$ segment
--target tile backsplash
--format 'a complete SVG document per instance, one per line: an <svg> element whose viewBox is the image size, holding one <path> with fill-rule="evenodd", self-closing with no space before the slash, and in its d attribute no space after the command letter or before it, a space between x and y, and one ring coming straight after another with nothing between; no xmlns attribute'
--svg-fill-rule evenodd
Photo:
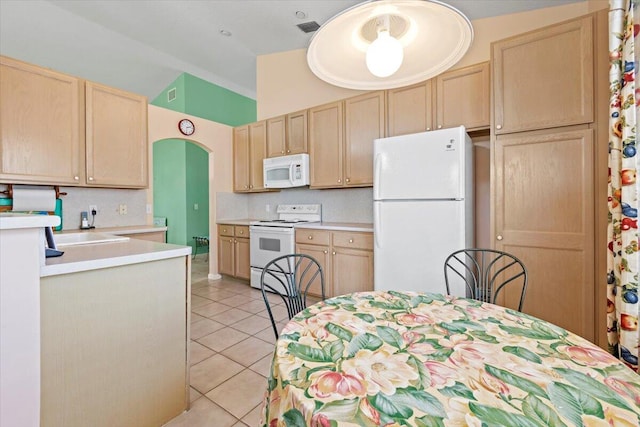
<svg viewBox="0 0 640 427"><path fill-rule="evenodd" d="M369 188L336 189L330 190L313 190L306 188L283 189L281 192L248 194L222 193L217 193L217 201L216 214L218 219L239 219L243 218L262 219L273 219L277 218L276 207L280 204L322 204L322 219L326 222L348 222L369 223L373 222L373 189ZM268 204L269 212L265 209Z"/></svg>
<svg viewBox="0 0 640 427"><path fill-rule="evenodd" d="M146 223L146 190L109 189L99 188L60 187L60 192L66 192L67 196L62 196L63 230L72 230L80 228L81 219L80 212L85 211L89 212L89 222L91 223L91 215L89 211L89 205L96 205L98 209L94 224L96 228L141 225ZM126 205L127 213L122 215L118 212L120 205ZM0 192L8 187L0 184Z"/></svg>

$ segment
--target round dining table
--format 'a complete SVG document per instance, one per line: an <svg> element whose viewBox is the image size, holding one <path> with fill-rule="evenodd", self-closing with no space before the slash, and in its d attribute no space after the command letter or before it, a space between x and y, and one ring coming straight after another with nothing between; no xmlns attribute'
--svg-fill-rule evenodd
<svg viewBox="0 0 640 427"><path fill-rule="evenodd" d="M622 362L588 341L555 325L514 310L474 300L427 293L376 291L350 294L328 299L304 309L285 326L277 341L264 401L261 425L270 427L417 426L508 426L521 427L564 426L640 426L640 377Z"/></svg>

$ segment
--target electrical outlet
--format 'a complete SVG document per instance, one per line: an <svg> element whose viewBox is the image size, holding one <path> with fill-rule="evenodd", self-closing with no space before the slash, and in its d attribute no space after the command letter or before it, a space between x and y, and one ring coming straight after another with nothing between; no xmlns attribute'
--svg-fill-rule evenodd
<svg viewBox="0 0 640 427"><path fill-rule="evenodd" d="M152 205L150 204L146 204L146 214L150 214L154 213L152 211Z"/></svg>
<svg viewBox="0 0 640 427"><path fill-rule="evenodd" d="M127 205L125 204L120 204L119 207L119 214L122 215L126 215L127 213Z"/></svg>
<svg viewBox="0 0 640 427"><path fill-rule="evenodd" d="M266 212L270 212L271 208L270 210L270 205L268 204L265 205L265 210Z"/></svg>
<svg viewBox="0 0 640 427"><path fill-rule="evenodd" d="M199 204L195 203L194 206L194 210L198 210L199 208Z"/></svg>
<svg viewBox="0 0 640 427"><path fill-rule="evenodd" d="M88 211L89 215L90 213L91 215L94 210L97 214L98 211L98 209L97 205L89 205L89 209Z"/></svg>

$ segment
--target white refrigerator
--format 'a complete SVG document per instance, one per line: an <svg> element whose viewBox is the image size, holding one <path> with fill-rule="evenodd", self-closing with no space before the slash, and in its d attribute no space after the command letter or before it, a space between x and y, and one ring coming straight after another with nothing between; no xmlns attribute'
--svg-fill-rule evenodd
<svg viewBox="0 0 640 427"><path fill-rule="evenodd" d="M378 139L374 140L374 185L373 189L374 211L374 286L376 290L409 290L423 292L446 293L444 274L444 262L446 257L455 250L473 247L473 152L472 143L463 126L421 133ZM461 280L456 280L450 293L465 297L465 286Z"/></svg>

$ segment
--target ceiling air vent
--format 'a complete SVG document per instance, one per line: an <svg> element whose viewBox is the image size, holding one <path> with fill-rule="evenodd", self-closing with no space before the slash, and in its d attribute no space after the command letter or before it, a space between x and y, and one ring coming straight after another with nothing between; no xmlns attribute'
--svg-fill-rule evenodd
<svg viewBox="0 0 640 427"><path fill-rule="evenodd" d="M171 88L167 93L168 98L168 102L171 102L175 100L176 98L176 88Z"/></svg>
<svg viewBox="0 0 640 427"><path fill-rule="evenodd" d="M297 27L305 33L309 33L314 32L320 28L320 26L317 22L313 21L309 21L311 22L301 23L303 24L298 24Z"/></svg>

